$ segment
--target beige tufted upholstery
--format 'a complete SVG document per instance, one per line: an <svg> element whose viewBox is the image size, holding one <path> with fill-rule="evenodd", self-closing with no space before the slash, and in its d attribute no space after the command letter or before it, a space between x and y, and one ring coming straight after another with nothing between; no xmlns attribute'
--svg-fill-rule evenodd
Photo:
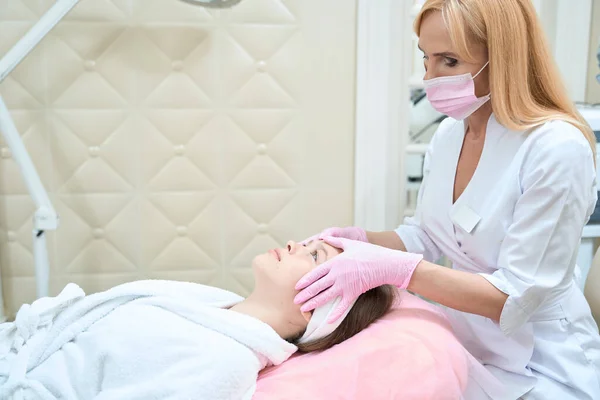
<svg viewBox="0 0 600 400"><path fill-rule="evenodd" d="M83 0L0 86L0 90L61 219L59 230L49 233L50 295L56 295L68 281L78 283L88 294L128 281L147 278L188 280L220 287L245 295L252 289L251 259L256 255L293 239L299 240L329 225L352 224L353 191L356 0L245 0L231 10L210 10L173 0ZM22 303L33 302L35 293L31 230L33 206L14 159L0 138L0 264L7 314L12 315ZM6 52L56 0L0 0L0 56Z"/></svg>
<svg viewBox="0 0 600 400"><path fill-rule="evenodd" d="M593 315L599 326L600 324L600 248L596 253L591 266L589 273L587 277L585 286L584 290L585 296L587 300L590 305Z"/></svg>

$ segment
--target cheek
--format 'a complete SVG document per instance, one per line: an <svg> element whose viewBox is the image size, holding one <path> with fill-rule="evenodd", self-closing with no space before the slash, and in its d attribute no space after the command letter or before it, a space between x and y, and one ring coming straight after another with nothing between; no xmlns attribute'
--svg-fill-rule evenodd
<svg viewBox="0 0 600 400"><path fill-rule="evenodd" d="M309 260L304 260L301 262L297 263L293 269L292 270L292 274L295 279L296 277L296 281L300 280L303 276L311 271L315 268L315 264Z"/></svg>
<svg viewBox="0 0 600 400"><path fill-rule="evenodd" d="M255 257L252 263L253 270L256 282L261 283L273 284L281 288L285 288L295 290L295 285L304 275L312 270L315 266L307 256L291 257L282 262L278 262L269 254L265 254Z"/></svg>
<svg viewBox="0 0 600 400"><path fill-rule="evenodd" d="M314 268L314 264L308 258L303 257L300 259L290 260L282 269L282 279L281 283L295 291L295 286L300 279Z"/></svg>
<svg viewBox="0 0 600 400"><path fill-rule="evenodd" d="M489 83L489 74L487 70L484 70L476 79L475 83L476 95L479 97L483 96L488 94L490 90Z"/></svg>

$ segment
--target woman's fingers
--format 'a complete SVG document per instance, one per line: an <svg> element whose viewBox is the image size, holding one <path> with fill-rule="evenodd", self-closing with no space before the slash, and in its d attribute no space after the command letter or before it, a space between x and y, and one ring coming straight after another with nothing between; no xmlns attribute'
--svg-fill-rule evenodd
<svg viewBox="0 0 600 400"><path fill-rule="evenodd" d="M329 278L326 275L324 278L318 279L308 286L295 296L294 303L297 304L301 304L312 298L331 286L335 283L334 280Z"/></svg>
<svg viewBox="0 0 600 400"><path fill-rule="evenodd" d="M295 290L300 290L304 289L329 273L330 269L330 266L328 262L325 262L306 274L299 280L295 286Z"/></svg>
<svg viewBox="0 0 600 400"><path fill-rule="evenodd" d="M340 235L341 228L336 227L333 227L325 229L320 233L320 235L318 236L322 237L326 236L339 237Z"/></svg>
<svg viewBox="0 0 600 400"><path fill-rule="evenodd" d="M316 234L307 238L300 242L300 245L305 246L309 244L311 242L318 239L321 234L322 233L317 233L319 234Z"/></svg>
<svg viewBox="0 0 600 400"><path fill-rule="evenodd" d="M317 308L325 304L335 297L339 296L338 292L333 286L329 285L326 290L322 291L304 304L301 308L301 312L308 312Z"/></svg>
<svg viewBox="0 0 600 400"><path fill-rule="evenodd" d="M330 236L325 235L321 235L320 234L319 239L321 239L326 243L334 247L342 249L345 249L346 243L350 240L345 238Z"/></svg>

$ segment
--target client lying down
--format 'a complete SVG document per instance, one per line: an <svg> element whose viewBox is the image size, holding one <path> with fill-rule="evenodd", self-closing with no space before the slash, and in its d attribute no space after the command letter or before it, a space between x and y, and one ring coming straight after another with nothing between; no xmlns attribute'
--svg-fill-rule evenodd
<svg viewBox="0 0 600 400"><path fill-rule="evenodd" d="M76 284L69 284L57 297L40 299L19 309L15 322L0 324L0 399L130 399L240 399L249 400L254 392L258 372L267 366L280 364L296 351L314 351L326 349L351 337L385 314L393 304L394 290L391 286L378 287L360 296L347 315L333 324L326 323L327 317L337 304L337 299L315 310L314 314L304 313L293 303L296 282L312 268L339 254L339 250L321 241L314 241L304 246L289 241L286 248L274 250L256 257L252 264L255 280L255 289L248 298L244 299L230 292L198 284L168 281L141 281L124 284L103 292L86 296Z"/></svg>

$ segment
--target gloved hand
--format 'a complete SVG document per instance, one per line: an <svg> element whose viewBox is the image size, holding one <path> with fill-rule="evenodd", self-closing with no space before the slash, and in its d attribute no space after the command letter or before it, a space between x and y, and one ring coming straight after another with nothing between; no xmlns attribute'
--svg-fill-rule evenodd
<svg viewBox="0 0 600 400"><path fill-rule="evenodd" d="M320 265L300 279L296 286L296 290L303 290L293 299L296 304L305 303L300 309L304 312L312 310L326 303L332 299L341 296L342 300L328 322L333 322L340 317L358 296L373 288L386 284L391 284L406 290L415 269L422 259L422 255L394 250L367 243L342 238L324 237L324 241L333 246L344 250L341 254Z"/></svg>
<svg viewBox="0 0 600 400"><path fill-rule="evenodd" d="M311 240L321 239L328 236L331 237L339 237L357 241L368 242L367 234L365 230L361 228L357 227L347 227L343 228L337 227L330 227L317 234L310 237L299 243L303 245L308 244Z"/></svg>

